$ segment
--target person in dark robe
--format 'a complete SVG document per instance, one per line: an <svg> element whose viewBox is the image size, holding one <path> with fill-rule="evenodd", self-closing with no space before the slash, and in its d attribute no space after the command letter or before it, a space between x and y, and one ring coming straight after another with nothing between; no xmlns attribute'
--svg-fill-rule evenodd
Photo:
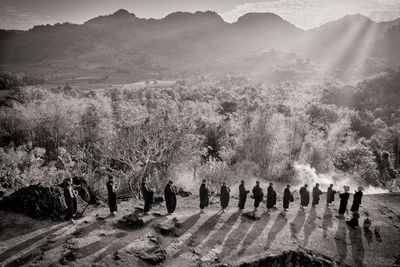
<svg viewBox="0 0 400 267"><path fill-rule="evenodd" d="M249 192L249 190L246 190L245 187L245 181L243 180L241 180L241 182L239 186L239 201L238 206L240 210L243 210L245 206L247 195Z"/></svg>
<svg viewBox="0 0 400 267"><path fill-rule="evenodd" d="M223 182L223 183L220 190L220 201L221 207L224 211L227 206L228 208L230 196L230 188L226 186L226 182Z"/></svg>
<svg viewBox="0 0 400 267"><path fill-rule="evenodd" d="M204 208L208 206L209 204L209 190L206 184L206 180L204 178L200 187L199 193L200 199L200 208L203 213Z"/></svg>
<svg viewBox="0 0 400 267"><path fill-rule="evenodd" d="M353 203L350 210L352 212L357 212L359 211L359 207L361 204L361 200L363 195L362 191L363 189L360 185L358 188L358 191L355 192L353 196Z"/></svg>
<svg viewBox="0 0 400 267"><path fill-rule="evenodd" d="M283 198L283 206L285 213L289 207L289 203L294 201L293 195L290 190L290 185L287 185L287 186L284 191Z"/></svg>
<svg viewBox="0 0 400 267"><path fill-rule="evenodd" d="M306 183L303 187L301 187L299 192L300 194L301 203L300 204L300 208L304 210L304 207L307 207L309 203L310 197L308 189L307 190L308 186Z"/></svg>
<svg viewBox="0 0 400 267"><path fill-rule="evenodd" d="M319 183L316 183L315 187L313 189L312 193L313 197L312 206L314 207L319 204L320 199L320 195L324 193L319 189Z"/></svg>
<svg viewBox="0 0 400 267"><path fill-rule="evenodd" d="M154 190L148 186L147 181L147 179L144 179L142 183L142 191L144 202L144 215L148 214L148 213L152 207L153 202Z"/></svg>
<svg viewBox="0 0 400 267"><path fill-rule="evenodd" d="M359 217L360 217L358 212L354 212L352 218L350 220L346 221L346 224L350 227L354 229L358 228L359 224Z"/></svg>
<svg viewBox="0 0 400 267"><path fill-rule="evenodd" d="M276 192L273 188L273 183L270 183L268 188L267 189L267 207L268 211L276 205Z"/></svg>
<svg viewBox="0 0 400 267"><path fill-rule="evenodd" d="M110 174L109 179L106 185L108 193L108 203L111 215L114 215L115 212L117 212L117 185L114 181L113 177Z"/></svg>
<svg viewBox="0 0 400 267"><path fill-rule="evenodd" d="M170 180L167 184L164 189L164 196L166 203L167 210L169 214L171 214L175 211L177 202L176 201L176 193L173 188L173 186L172 188L173 182Z"/></svg>
<svg viewBox="0 0 400 267"><path fill-rule="evenodd" d="M334 197L336 193L335 189L334 191L333 188L333 184L330 184L330 185L327 190L327 205L328 207L330 203L331 204L334 200Z"/></svg>
<svg viewBox="0 0 400 267"><path fill-rule="evenodd" d="M72 223L75 223L75 220L73 219L76 214L77 210L77 194L75 190L73 189L72 184L72 178L68 178L64 180L64 194L65 202L67 206L67 214L66 218L67 220L71 220Z"/></svg>
<svg viewBox="0 0 400 267"><path fill-rule="evenodd" d="M257 208L258 208L260 203L262 202L264 194L262 188L260 186L260 182L258 181L256 181L256 185L253 188L252 193L253 191L254 201L254 212L257 212Z"/></svg>
<svg viewBox="0 0 400 267"><path fill-rule="evenodd" d="M344 186L344 193L339 194L340 201L339 210L339 214L342 215L346 212L347 208L348 198L349 200L350 194L348 192L350 188L348 186Z"/></svg>

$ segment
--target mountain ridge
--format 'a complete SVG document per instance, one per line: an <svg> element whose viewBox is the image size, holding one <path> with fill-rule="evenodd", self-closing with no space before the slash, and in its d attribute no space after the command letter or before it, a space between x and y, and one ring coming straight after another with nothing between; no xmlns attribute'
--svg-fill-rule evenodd
<svg viewBox="0 0 400 267"><path fill-rule="evenodd" d="M52 25L40 25L26 31L0 30L0 65L13 64L41 64L54 61L73 61L77 64L87 64L88 61L104 68L131 70L140 68L161 69L180 69L186 71L193 68L197 70L211 68L226 71L233 61L240 65L241 60L259 55L270 50L277 50L296 54L300 57L327 62L345 71L366 58L378 57L385 65L388 57L397 58L400 50L389 43L396 39L400 27L393 27L399 24L400 19L388 22L375 22L369 18L361 15L349 15L311 30L304 30L273 13L249 13L242 16L234 23L227 23L214 11L182 12L172 13L161 19L150 19L140 18L124 9L120 9L112 14L93 18L82 24L65 23ZM388 47L389 53L379 53L380 47ZM397 61L392 60L390 64L395 65Z"/></svg>

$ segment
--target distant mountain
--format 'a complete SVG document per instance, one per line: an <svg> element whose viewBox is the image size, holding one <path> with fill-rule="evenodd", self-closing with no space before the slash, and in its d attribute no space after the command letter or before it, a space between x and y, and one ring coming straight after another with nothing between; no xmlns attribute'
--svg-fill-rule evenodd
<svg viewBox="0 0 400 267"><path fill-rule="evenodd" d="M376 42L380 40L388 29L394 25L398 24L400 20L396 20L392 22L386 22L378 23L373 21L369 18L361 15L349 15L335 21L330 22L310 31L310 37L305 45L307 54L322 58L327 57L342 58L350 61L355 60L356 56L369 54L368 49L372 49Z"/></svg>
<svg viewBox="0 0 400 267"><path fill-rule="evenodd" d="M227 23L216 13L211 11L191 13L185 12L175 12L161 19L141 19L122 9L110 15L96 17L80 25L67 23L62 24L37 26L27 31L0 31L0 64L29 64L59 62L68 62L72 68L89 63L99 68L124 70L125 71L144 69L157 71L162 70L176 70L189 71L193 69L216 69L227 70L232 62L239 65L240 60L250 58L253 63L261 68L262 64L256 64L257 56L272 49L296 53L301 56L330 63L344 69L363 58L371 56L389 58L400 51L392 42L398 40L399 20L377 23L366 17L359 15L350 15L308 31L304 31L273 13L253 13L245 14L233 23ZM384 42L389 52L379 53L378 44ZM265 62L265 53L260 62Z"/></svg>
<svg viewBox="0 0 400 267"><path fill-rule="evenodd" d="M107 47L111 50L134 50L142 54L165 57L172 56L188 56L184 53L189 53L191 57L200 51L202 58L215 58L219 52L225 52L238 49L246 51L284 46L289 43L287 39L299 36L303 31L276 15L270 13L262 14L246 14L235 23L231 24L225 22L217 13L209 11L192 13L184 12L173 13L162 19L141 19L125 10L119 10L112 15L96 17L80 25L66 23L49 26L37 26L30 30L23 32L7 32L0 42L2 48L0 63L31 63L50 60L68 59L90 53L99 48L103 49Z"/></svg>

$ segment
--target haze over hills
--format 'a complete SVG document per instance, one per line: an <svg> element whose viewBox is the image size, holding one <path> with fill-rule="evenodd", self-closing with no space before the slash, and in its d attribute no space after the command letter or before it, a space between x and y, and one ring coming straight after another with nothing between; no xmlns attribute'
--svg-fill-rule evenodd
<svg viewBox="0 0 400 267"><path fill-rule="evenodd" d="M176 74L182 75L186 72L234 71L246 73L251 65L253 74L265 75L272 67L279 68L290 66L303 70L307 68L303 62L322 64L324 71L334 75L342 76L343 72L356 69L358 75L370 74L385 68L396 67L400 61L400 50L394 43L400 34L399 19L388 22L375 22L368 18L360 15L350 15L308 31L303 30L272 13L253 13L245 14L233 23L227 23L216 13L211 11L194 13L182 12L173 13L162 19L142 19L125 10L119 10L113 14L94 18L80 25L68 23L35 27L27 31L0 30L0 65L49 64L57 62L59 66L76 68L83 64L92 69L100 68L109 72L113 70L135 73L140 77L149 72L168 72L167 77ZM271 57L270 63L264 55L272 50L275 55ZM242 67L242 62L247 62L247 67ZM288 58L288 61L282 62L282 58ZM273 61L273 57L280 60Z"/></svg>

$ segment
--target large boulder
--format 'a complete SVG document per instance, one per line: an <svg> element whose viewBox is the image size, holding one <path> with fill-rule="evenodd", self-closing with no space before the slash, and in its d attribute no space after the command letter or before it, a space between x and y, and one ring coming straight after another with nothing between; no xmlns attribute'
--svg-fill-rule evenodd
<svg viewBox="0 0 400 267"><path fill-rule="evenodd" d="M0 200L0 210L6 210L24 214L35 219L43 219L62 220L64 216L64 212L66 208L64 204L62 190L58 187L44 186L39 184L21 188L18 190Z"/></svg>

